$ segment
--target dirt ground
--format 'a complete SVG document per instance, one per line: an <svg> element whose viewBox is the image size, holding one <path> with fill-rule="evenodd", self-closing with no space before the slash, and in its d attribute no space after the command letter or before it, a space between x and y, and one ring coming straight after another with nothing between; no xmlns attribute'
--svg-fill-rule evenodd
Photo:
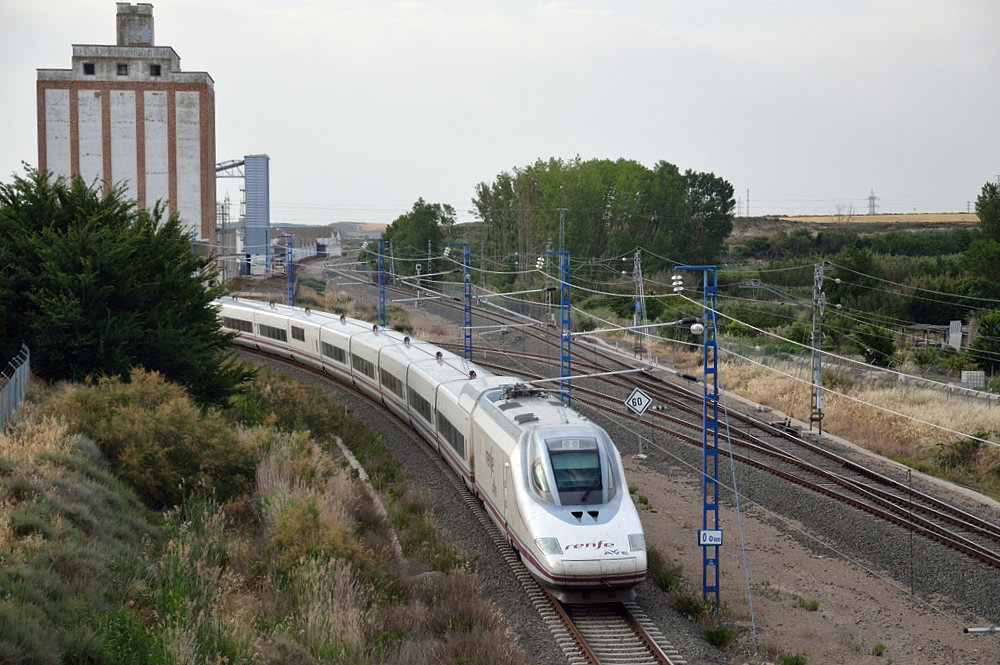
<svg viewBox="0 0 1000 665"><path fill-rule="evenodd" d="M789 532L802 525L790 524L788 529L776 529L759 508L744 506L743 525L758 643L764 654L806 655L808 663L867 665L876 663L996 665L1000 660L1000 647L995 636L964 633L958 618L942 615L913 599L893 580L880 578L843 559L818 555L805 549ZM630 486L648 498L650 508L641 511L647 541L659 549L672 564L683 566L684 578L700 577L703 556L696 542L702 516L701 488L696 482L657 473L632 456L624 456ZM753 645L746 576L738 543L721 548L720 571L721 596L735 624L743 631L743 640ZM720 521L731 526L737 524L735 511L720 510ZM736 539L736 529L730 528L728 538ZM881 656L874 655L880 645L885 645ZM693 588L700 588L701 580L695 578ZM733 662L760 662L740 659Z"/></svg>

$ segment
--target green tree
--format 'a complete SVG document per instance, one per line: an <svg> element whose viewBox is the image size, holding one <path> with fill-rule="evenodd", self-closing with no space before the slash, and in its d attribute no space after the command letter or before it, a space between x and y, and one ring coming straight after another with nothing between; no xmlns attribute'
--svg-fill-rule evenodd
<svg viewBox="0 0 1000 665"><path fill-rule="evenodd" d="M192 253L192 240L175 214L164 219L164 208L159 204L151 211L139 210L126 198L124 186L114 188L88 187L78 176L68 180L26 167L27 177L15 176L12 184L0 184L0 262L9 267L7 291L11 294L4 326L4 340L25 340L32 350L32 371L42 379L81 381L99 374L127 378L133 366L155 370L183 386L202 403L224 403L252 372L237 361L228 348L229 337L220 331L212 301L224 291L208 285L217 274L213 260Z"/></svg>
<svg viewBox="0 0 1000 665"><path fill-rule="evenodd" d="M881 367L887 367L892 363L895 346L892 333L887 329L873 325L864 325L855 330L854 337L861 349L862 355L866 363Z"/></svg>
<svg viewBox="0 0 1000 665"><path fill-rule="evenodd" d="M984 233L971 242L969 248L962 254L962 262L967 271L982 278L995 282L1000 281L1000 241L988 236Z"/></svg>
<svg viewBox="0 0 1000 665"><path fill-rule="evenodd" d="M967 353L969 359L982 369L994 371L1000 367L1000 310L995 310L986 314L979 319L977 327L977 337L970 343Z"/></svg>
<svg viewBox="0 0 1000 665"><path fill-rule="evenodd" d="M963 255L963 261L966 269L978 276L994 281L1000 281L1000 185L987 182L983 187L976 201L976 211L979 218L979 235L971 243Z"/></svg>
<svg viewBox="0 0 1000 665"><path fill-rule="evenodd" d="M1000 241L1000 184L987 182L983 187L976 201L976 211L980 221L980 228L985 236L996 241Z"/></svg>
<svg viewBox="0 0 1000 665"><path fill-rule="evenodd" d="M558 239L560 210L564 208L566 248L576 256L611 257L631 253L639 243L650 252L649 263L644 265L651 273L677 263L715 263L732 228L734 203L732 185L710 173L680 172L676 166L660 160L651 170L631 159L581 161L579 157L566 161L554 158L498 175L494 183L478 183L473 204L484 223L486 247L497 260L514 252L528 256L541 250L547 241Z"/></svg>
<svg viewBox="0 0 1000 665"><path fill-rule="evenodd" d="M876 289L883 277L870 251L849 246L841 250L832 260L835 268L824 282L824 289L828 302L856 309L876 312L880 303L879 293Z"/></svg>
<svg viewBox="0 0 1000 665"><path fill-rule="evenodd" d="M432 252L438 255L443 252L447 231L455 223L455 212L452 206L445 204L430 204L419 198L413 205L412 210L399 216L388 226L383 234L387 252L389 240L393 242L397 274L415 275L417 263L426 263L422 259L426 259L428 242L431 242ZM429 272L424 265L423 273Z"/></svg>
<svg viewBox="0 0 1000 665"><path fill-rule="evenodd" d="M691 263L714 263L722 253L726 239L732 231L732 219L735 206L734 191L731 184L711 173L702 173L686 170L683 177L684 198L686 205L686 213L682 228L675 239L675 253L681 252L685 261Z"/></svg>

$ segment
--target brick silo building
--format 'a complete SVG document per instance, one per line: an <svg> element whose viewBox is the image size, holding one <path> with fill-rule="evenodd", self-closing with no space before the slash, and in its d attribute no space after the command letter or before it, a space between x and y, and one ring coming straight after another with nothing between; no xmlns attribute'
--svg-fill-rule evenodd
<svg viewBox="0 0 1000 665"><path fill-rule="evenodd" d="M152 4L117 3L117 43L113 45L74 45L71 69L38 69L37 86L38 166L60 176L79 174L87 184L103 181L114 185L126 183L128 195L142 208L151 209L157 200L169 201L169 212L176 212L197 239L214 245L216 233L215 126L214 81L208 73L181 71L179 57L172 47L154 45Z"/></svg>

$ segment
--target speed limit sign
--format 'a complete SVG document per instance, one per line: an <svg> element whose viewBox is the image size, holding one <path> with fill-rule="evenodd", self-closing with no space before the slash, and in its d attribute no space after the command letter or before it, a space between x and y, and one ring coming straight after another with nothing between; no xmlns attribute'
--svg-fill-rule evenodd
<svg viewBox="0 0 1000 665"><path fill-rule="evenodd" d="M652 403L652 399L639 388L635 388L625 400L625 404L630 410L638 415L642 415Z"/></svg>

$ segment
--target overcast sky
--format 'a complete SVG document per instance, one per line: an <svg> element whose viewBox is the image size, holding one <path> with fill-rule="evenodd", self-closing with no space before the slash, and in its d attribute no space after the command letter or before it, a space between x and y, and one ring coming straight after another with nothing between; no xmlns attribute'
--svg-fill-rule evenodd
<svg viewBox="0 0 1000 665"><path fill-rule="evenodd" d="M305 0L155 0L155 44L174 47L185 71L207 71L215 81L217 154L219 162L258 152L269 154L273 222L392 221L418 199L454 205L461 222L469 219L475 185L540 158L629 158L650 166L663 159L685 169L711 171L732 183L744 214L748 189L751 214L834 214L840 210L867 211L870 189L879 197L879 212L964 212L986 181L1000 178L1000 3L996 0L830 0L555 2L447 0L421 2ZM37 165L35 90L36 68L70 68L73 44L115 44L116 4L108 0L0 0L0 180L8 183L23 161ZM220 192L229 187L238 202L237 180L219 180Z"/></svg>

